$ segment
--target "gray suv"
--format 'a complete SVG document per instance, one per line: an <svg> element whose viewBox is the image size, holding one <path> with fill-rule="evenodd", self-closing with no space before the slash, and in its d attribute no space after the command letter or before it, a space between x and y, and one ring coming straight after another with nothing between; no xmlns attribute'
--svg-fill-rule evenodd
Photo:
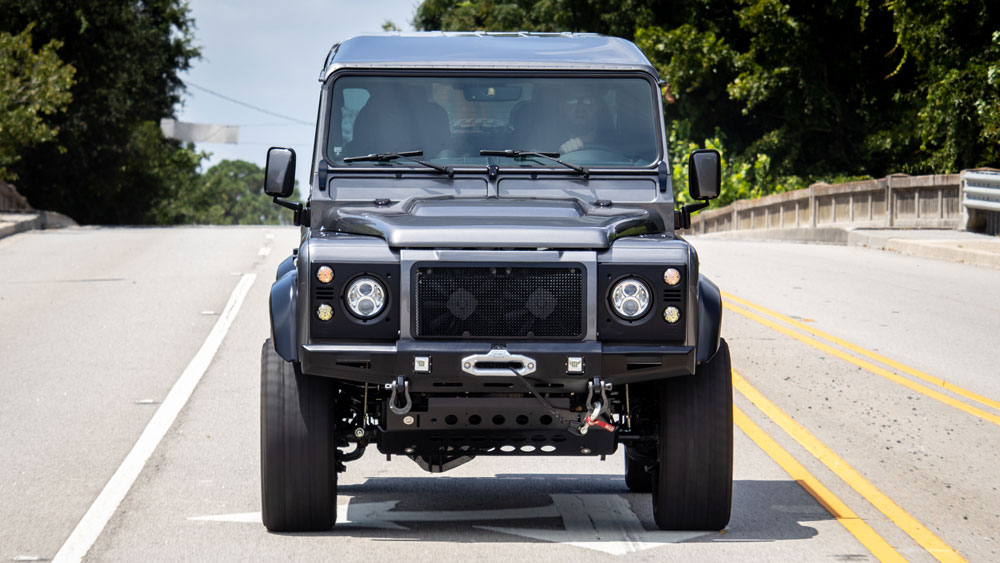
<svg viewBox="0 0 1000 563"><path fill-rule="evenodd" d="M271 335L262 350L261 445L263 523L271 531L325 531L336 523L337 474L373 445L385 456L405 456L431 472L443 472L480 456L607 456L623 445L627 488L651 493L656 524L662 529L719 530L728 524L731 503L733 426L730 354L720 335L721 304L719 288L699 273L697 253L675 230L690 224L690 215L720 193L720 157L716 151L694 151L688 161L691 197L699 203L674 209L658 74L632 42L591 34L408 33L357 36L332 47L324 63L308 203L290 202L297 156L287 147L268 150L265 190L277 204L294 209L302 243L279 267L270 295Z"/></svg>

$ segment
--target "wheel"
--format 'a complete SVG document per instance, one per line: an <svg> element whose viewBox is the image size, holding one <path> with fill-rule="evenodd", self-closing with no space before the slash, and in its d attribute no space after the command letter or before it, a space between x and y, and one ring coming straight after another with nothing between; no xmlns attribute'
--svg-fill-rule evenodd
<svg viewBox="0 0 1000 563"><path fill-rule="evenodd" d="M721 530L729 523L732 493L733 434L731 361L727 343L723 339L715 356L698 367L694 375L668 379L660 383L660 419L658 467L653 479L653 511L656 525L663 530Z"/></svg>
<svg viewBox="0 0 1000 563"><path fill-rule="evenodd" d="M335 525L337 482L333 419L334 386L332 380L302 374L293 363L284 361L276 352L270 339L263 344L261 363L261 461L262 517L265 527L272 532L328 531Z"/></svg>
<svg viewBox="0 0 1000 563"><path fill-rule="evenodd" d="M641 458L638 453L631 451L631 448L626 447L625 456L625 479L626 485L630 491L647 493L652 491L652 487L653 471L647 470L647 466L651 465L651 461Z"/></svg>

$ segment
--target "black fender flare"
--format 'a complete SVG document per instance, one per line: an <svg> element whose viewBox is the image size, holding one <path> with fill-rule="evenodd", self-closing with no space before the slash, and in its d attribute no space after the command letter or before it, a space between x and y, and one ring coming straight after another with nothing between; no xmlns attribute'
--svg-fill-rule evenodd
<svg viewBox="0 0 1000 563"><path fill-rule="evenodd" d="M699 315L698 322L697 359L698 364L710 360L718 350L720 345L722 316L722 306L721 293L717 285L705 276L699 274L698 289Z"/></svg>
<svg viewBox="0 0 1000 563"><path fill-rule="evenodd" d="M297 319L298 271L293 267L278 278L271 286L269 305L271 325L271 336L276 352L286 361L298 361L297 346L297 332L296 327Z"/></svg>
<svg viewBox="0 0 1000 563"><path fill-rule="evenodd" d="M275 279L277 280L281 278L285 275L290 271L296 269L295 256L294 254L290 255L281 262L278 267Z"/></svg>

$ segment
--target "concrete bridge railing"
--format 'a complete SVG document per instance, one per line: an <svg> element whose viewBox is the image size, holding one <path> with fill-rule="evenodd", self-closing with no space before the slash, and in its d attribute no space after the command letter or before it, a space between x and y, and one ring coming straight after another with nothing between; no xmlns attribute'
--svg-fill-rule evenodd
<svg viewBox="0 0 1000 563"><path fill-rule="evenodd" d="M28 212L33 211L32 207L28 204L26 198L17 192L13 186L0 179L0 212Z"/></svg>
<svg viewBox="0 0 1000 563"><path fill-rule="evenodd" d="M818 229L831 228L842 230L858 228L879 229L908 228L964 229L968 228L969 214L963 202L963 174L918 176L894 175L880 179L834 184L813 184L807 188L752 200L741 200L722 208L702 212L692 216L692 228L686 232L699 234L729 231L757 231L777 229Z"/></svg>

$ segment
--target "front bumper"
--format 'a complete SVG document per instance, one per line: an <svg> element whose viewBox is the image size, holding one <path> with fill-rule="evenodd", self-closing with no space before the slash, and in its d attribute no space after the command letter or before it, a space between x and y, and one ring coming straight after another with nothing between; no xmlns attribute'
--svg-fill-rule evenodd
<svg viewBox="0 0 1000 563"><path fill-rule="evenodd" d="M393 344L306 344L300 350L301 369L304 373L379 385L395 381L397 376L407 376L411 392L430 393L495 393L510 389L514 392L523 392L522 386L515 375L474 375L463 370L463 360L470 356L486 354L497 348L505 349L510 355L530 358L536 366L529 377L538 389L550 392L581 392L587 390L587 381L597 377L616 385L628 384L693 374L696 366L696 348L688 346L610 345L595 341L538 343L508 343L502 347L494 346L487 342L449 342L400 340ZM568 358L583 358L583 373L568 373ZM417 357L430 359L430 371L425 374L415 371L415 361Z"/></svg>

